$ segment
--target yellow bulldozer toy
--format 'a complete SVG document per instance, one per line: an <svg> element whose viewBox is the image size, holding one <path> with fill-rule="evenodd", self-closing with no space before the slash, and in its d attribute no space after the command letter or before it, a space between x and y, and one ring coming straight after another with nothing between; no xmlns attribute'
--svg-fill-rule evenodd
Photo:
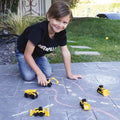
<svg viewBox="0 0 120 120"><path fill-rule="evenodd" d="M103 86L104 85L99 85L98 90L97 88L97 92L104 96L109 96L109 92L107 88L106 90Z"/></svg>
<svg viewBox="0 0 120 120"><path fill-rule="evenodd" d="M90 104L87 103L86 99L82 99L80 102L80 107L81 105L82 109L86 110L90 110Z"/></svg>

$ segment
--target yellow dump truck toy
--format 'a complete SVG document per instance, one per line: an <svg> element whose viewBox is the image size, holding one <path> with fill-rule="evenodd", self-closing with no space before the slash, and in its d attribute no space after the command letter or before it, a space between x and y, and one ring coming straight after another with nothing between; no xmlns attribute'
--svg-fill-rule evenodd
<svg viewBox="0 0 120 120"><path fill-rule="evenodd" d="M82 109L86 110L90 110L90 104L87 103L86 99L82 99L80 102L80 107L81 105Z"/></svg>
<svg viewBox="0 0 120 120"><path fill-rule="evenodd" d="M32 115L37 116L41 116L39 117L45 116L49 117L50 116L49 112L49 108L45 108L39 107L40 108L35 108L32 110L31 108L29 116L34 116Z"/></svg>
<svg viewBox="0 0 120 120"><path fill-rule="evenodd" d="M109 96L109 92L107 88L106 90L103 86L104 85L99 85L98 90L97 88L97 92L104 96Z"/></svg>
<svg viewBox="0 0 120 120"><path fill-rule="evenodd" d="M29 97L33 99L37 98L38 96L38 91L37 93L36 89L30 90L32 89L28 89L23 92L25 92L24 97L28 98Z"/></svg>
<svg viewBox="0 0 120 120"><path fill-rule="evenodd" d="M58 80L53 77L47 80L48 85L46 86L51 87L52 83L51 80L55 80L57 85L59 82Z"/></svg>

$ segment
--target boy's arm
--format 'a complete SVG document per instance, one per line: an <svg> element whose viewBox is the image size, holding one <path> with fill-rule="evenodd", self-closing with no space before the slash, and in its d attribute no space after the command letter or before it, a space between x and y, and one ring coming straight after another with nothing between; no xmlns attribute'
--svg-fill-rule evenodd
<svg viewBox="0 0 120 120"><path fill-rule="evenodd" d="M40 84L44 86L48 85L47 84L47 81L45 76L38 66L37 65L34 60L32 56L33 51L34 51L35 46L29 39L28 41L25 49L24 56L24 57L26 61L35 73L36 73L38 81L38 84Z"/></svg>
<svg viewBox="0 0 120 120"><path fill-rule="evenodd" d="M71 73L71 55L67 47L67 45L59 47L61 48L61 52L62 54L65 67L67 76L69 79L73 79L77 80L79 78L84 78L80 75L75 75Z"/></svg>

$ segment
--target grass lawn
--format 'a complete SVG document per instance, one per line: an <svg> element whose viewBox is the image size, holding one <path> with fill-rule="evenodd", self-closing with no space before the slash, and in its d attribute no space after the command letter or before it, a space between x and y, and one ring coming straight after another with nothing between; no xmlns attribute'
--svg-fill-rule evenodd
<svg viewBox="0 0 120 120"><path fill-rule="evenodd" d="M74 42L68 42L67 44L70 51L71 52L72 62L84 62L103 61L119 61L120 59L120 20L114 20L98 18L82 18L80 19L76 19L74 20L68 25L67 30L67 39L71 41L76 41ZM52 63L59 63L63 62L60 50L58 47L54 52L53 54L49 55L50 61ZM74 52L77 51L89 51L97 51L101 54L99 56L93 55L74 55ZM87 46L93 48L91 49L83 49L73 48L69 47L72 45L83 46ZM106 40L106 37L110 38Z"/></svg>

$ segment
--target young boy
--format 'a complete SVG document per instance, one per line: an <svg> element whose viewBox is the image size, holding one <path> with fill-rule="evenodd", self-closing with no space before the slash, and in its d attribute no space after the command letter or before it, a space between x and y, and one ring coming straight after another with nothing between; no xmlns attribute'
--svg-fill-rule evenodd
<svg viewBox="0 0 120 120"><path fill-rule="evenodd" d="M20 36L17 41L16 48L15 50L21 74L25 81L26 80L31 80L37 77L38 83L39 84L42 86L46 86L47 84L47 78L51 78L50 77L52 73L51 67L46 57L45 58L45 54L51 53L57 46L60 46L61 51L63 58L64 64L66 71L67 76L69 79L73 79L77 80L78 78L82 78L82 76L80 75L75 75L71 73L71 56L66 44L67 44L66 32L66 28L72 18L72 13L67 3L66 3L62 1L58 1L60 2L55 2L49 9L46 16L47 20L39 23L37 23L25 29L25 30Z"/></svg>

